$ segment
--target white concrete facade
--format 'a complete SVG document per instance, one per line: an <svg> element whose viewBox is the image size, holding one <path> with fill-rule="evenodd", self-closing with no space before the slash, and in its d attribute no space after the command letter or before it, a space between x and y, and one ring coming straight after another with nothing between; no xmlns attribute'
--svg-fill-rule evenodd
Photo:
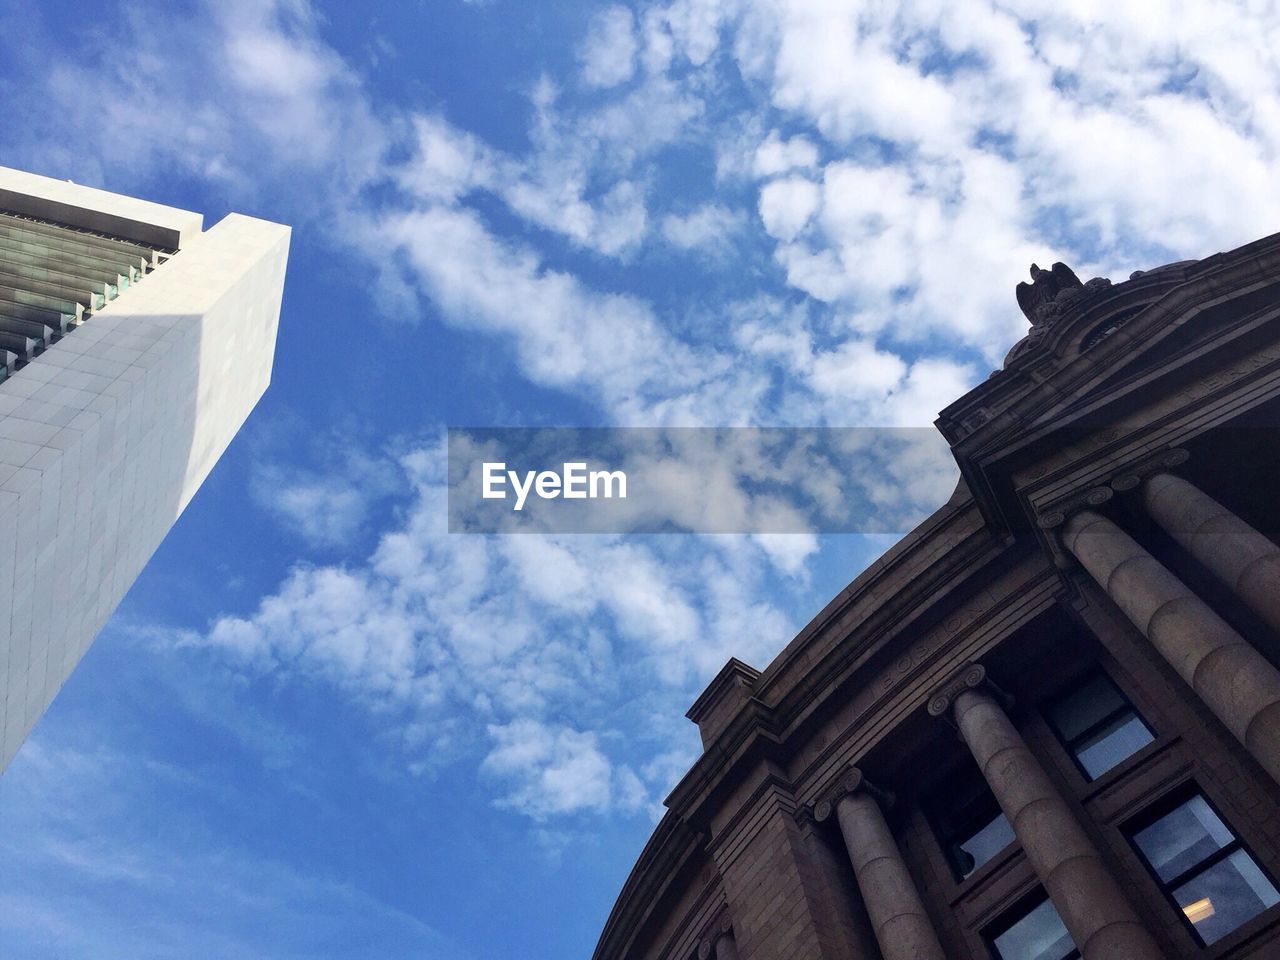
<svg viewBox="0 0 1280 960"><path fill-rule="evenodd" d="M17 211L39 217L56 208L65 222L128 237L173 237L179 252L0 384L0 511L12 521L0 545L0 767L6 766L266 389L270 379L290 234L289 227L233 214L202 234L198 215L0 168L0 208L18 191L61 206ZM68 218L77 208L97 214L81 223Z"/></svg>

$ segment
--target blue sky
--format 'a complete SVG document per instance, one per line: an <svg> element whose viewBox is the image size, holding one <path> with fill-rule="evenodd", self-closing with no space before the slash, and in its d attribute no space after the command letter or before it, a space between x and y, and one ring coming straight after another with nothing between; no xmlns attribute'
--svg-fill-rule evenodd
<svg viewBox="0 0 1280 960"><path fill-rule="evenodd" d="M821 0L684 0L626 5L425 0L376 7L288 0L124 4L13 0L0 13L1 163L221 216L232 209L293 224L294 236L272 388L0 782L0 954L26 958L272 957L562 960L586 956L667 792L699 749L684 710L731 653L761 666L888 542L877 537L451 537L443 532L444 426L920 425L991 370L1025 329L1011 290L1032 262L1068 261L1087 279L1230 248L1276 229L1280 15L1267 4ZM882 478L885 498L909 495L915 478L907 466Z"/></svg>

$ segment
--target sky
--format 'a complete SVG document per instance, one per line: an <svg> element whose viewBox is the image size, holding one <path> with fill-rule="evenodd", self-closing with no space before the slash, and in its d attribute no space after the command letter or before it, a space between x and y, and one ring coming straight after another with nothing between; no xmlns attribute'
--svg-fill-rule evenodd
<svg viewBox="0 0 1280 960"><path fill-rule="evenodd" d="M1276 230L1280 198L1280 10L1275 2L699 0L626 4L442 0L372 4L271 0L166 3L10 0L0 10L0 163L204 212L208 224L233 210L294 226L272 387L4 775L0 793L0 955L18 958L347 958L469 960L586 958L668 792L700 751L685 710L730 655L763 668L807 620L893 540L884 535L451 535L446 532L444 430L450 426L928 426L942 407L987 376L1027 327L1012 294L1033 260L1122 281L1134 270L1232 248ZM911 485L887 472L886 497Z"/></svg>

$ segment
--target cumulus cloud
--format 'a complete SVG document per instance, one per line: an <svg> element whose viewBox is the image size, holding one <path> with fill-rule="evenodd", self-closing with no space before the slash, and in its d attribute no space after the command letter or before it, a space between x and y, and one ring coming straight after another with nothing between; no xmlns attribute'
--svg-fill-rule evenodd
<svg viewBox="0 0 1280 960"><path fill-rule="evenodd" d="M527 719L487 728L495 745L483 761L482 770L509 785L511 791L497 801L499 806L511 808L540 821L554 815L586 811L601 813L616 809L630 812L640 807L649 795L642 781L627 767L616 768L599 748L597 735Z"/></svg>
<svg viewBox="0 0 1280 960"><path fill-rule="evenodd" d="M798 170L805 171L813 169L819 162L818 148L805 136L797 136L784 140L773 130L755 150L753 161L753 172L758 177L769 177Z"/></svg>
<svg viewBox="0 0 1280 960"><path fill-rule="evenodd" d="M443 450L431 447L408 454L403 465L418 494L400 526L385 532L375 552L363 562L324 566L301 565L251 612L218 618L202 636L185 636L181 644L219 650L250 676L283 676L331 687L411 731L404 762L413 768L481 750L482 768L503 791L496 801L539 820L562 814L638 811L671 786L665 766L646 771L614 756L617 735L646 707L675 715L731 654L759 658L782 643L793 629L788 615L767 597L774 570L797 577L815 546L811 538L715 538L709 543L661 537L640 541L618 537L529 535L505 537L450 535L444 531Z"/></svg>
<svg viewBox="0 0 1280 960"><path fill-rule="evenodd" d="M819 205L821 196L818 186L811 181L798 176L769 182L760 190L759 213L765 229L771 236L783 241L794 240L809 222Z"/></svg>

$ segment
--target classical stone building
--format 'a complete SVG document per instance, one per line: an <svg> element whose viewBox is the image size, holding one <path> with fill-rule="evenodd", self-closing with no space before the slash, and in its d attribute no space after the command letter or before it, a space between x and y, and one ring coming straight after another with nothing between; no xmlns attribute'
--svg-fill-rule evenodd
<svg viewBox="0 0 1280 960"><path fill-rule="evenodd" d="M1135 274L1127 282L1080 281L1059 265L1019 288L1018 301L1034 324L1000 371L942 412L939 423L963 477L952 499L841 592L763 671L731 660L691 708L705 751L667 800L668 809L628 879L600 939L595 960L1026 960L1280 957L1280 550L1274 544L1280 510L1280 234L1223 254Z"/></svg>
<svg viewBox="0 0 1280 960"><path fill-rule="evenodd" d="M233 214L204 231L202 215L0 167L0 511L7 521L0 539L0 766L3 770L264 392L270 380L290 232L286 226Z"/></svg>

